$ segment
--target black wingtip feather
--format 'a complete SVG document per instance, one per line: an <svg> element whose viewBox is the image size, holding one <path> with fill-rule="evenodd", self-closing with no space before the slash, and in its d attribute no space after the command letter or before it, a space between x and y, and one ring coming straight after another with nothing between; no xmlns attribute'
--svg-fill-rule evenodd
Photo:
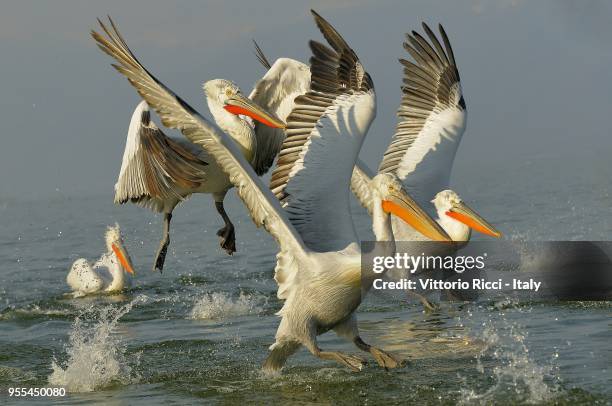
<svg viewBox="0 0 612 406"><path fill-rule="evenodd" d="M268 59L267 58L258 44L255 40L256 39L252 39L252 41L255 47L255 55L259 61L265 68L269 70L272 66Z"/></svg>
<svg viewBox="0 0 612 406"><path fill-rule="evenodd" d="M317 26L327 41L330 45L335 51L340 52L345 49L350 49L349 45L333 26L325 19L313 10L311 10Z"/></svg>
<svg viewBox="0 0 612 406"><path fill-rule="evenodd" d="M456 66L456 63L453 50L445 30L441 23L440 25L439 23L438 27L443 40L450 63L454 66Z"/></svg>

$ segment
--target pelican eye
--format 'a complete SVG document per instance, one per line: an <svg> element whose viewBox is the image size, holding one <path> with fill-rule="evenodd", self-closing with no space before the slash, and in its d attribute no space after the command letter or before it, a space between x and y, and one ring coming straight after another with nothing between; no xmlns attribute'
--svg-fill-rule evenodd
<svg viewBox="0 0 612 406"><path fill-rule="evenodd" d="M233 90L231 88L227 88L225 91L225 93L227 97L231 97L233 94Z"/></svg>

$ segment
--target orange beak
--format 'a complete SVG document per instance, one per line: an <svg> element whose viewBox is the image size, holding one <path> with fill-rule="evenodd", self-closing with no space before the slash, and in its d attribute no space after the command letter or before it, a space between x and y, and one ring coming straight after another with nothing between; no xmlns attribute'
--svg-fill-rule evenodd
<svg viewBox="0 0 612 406"><path fill-rule="evenodd" d="M131 260L127 252L123 246L112 243L111 247L123 268L129 273L133 275L135 274L134 270L132 266Z"/></svg>
<svg viewBox="0 0 612 406"><path fill-rule="evenodd" d="M398 217L429 239L436 241L445 241L450 242L452 240L436 221L431 218L413 199L408 196L405 192L402 191L391 196L389 200L382 200L382 209L387 213L392 214Z"/></svg>
<svg viewBox="0 0 612 406"><path fill-rule="evenodd" d="M496 238L502 238L502 233L489 223L463 202L457 204L444 214L458 221L479 232Z"/></svg>
<svg viewBox="0 0 612 406"><path fill-rule="evenodd" d="M224 109L229 112L236 115L243 115L248 116L262 123L263 124L273 128L286 128L286 124L274 115L268 112L251 100L239 94L229 98L225 103Z"/></svg>

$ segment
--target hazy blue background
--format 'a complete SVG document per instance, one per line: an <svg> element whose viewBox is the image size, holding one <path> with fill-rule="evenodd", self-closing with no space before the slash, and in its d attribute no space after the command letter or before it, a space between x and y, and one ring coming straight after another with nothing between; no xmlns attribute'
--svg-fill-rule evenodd
<svg viewBox="0 0 612 406"><path fill-rule="evenodd" d="M545 189L550 180L561 177L583 186L573 194L571 203L578 205L592 193L608 194L611 185L609 157L612 147L612 52L610 47L612 3L605 1L375 1L191 1L21 1L3 2L0 15L0 104L1 139L0 158L0 196L5 201L53 196L104 195L111 201L115 179L118 173L130 115L138 99L130 85L109 66L110 59L97 50L88 34L98 16L112 15L135 53L149 69L196 108L207 114L200 87L202 81L220 77L234 80L247 92L263 72L252 52L251 37L256 38L270 58L288 56L305 60L309 55L307 40L321 38L307 10L314 8L331 21L355 49L375 81L380 111L361 153L367 163L376 166L392 134L402 72L396 58L406 56L401 46L404 32L420 27L420 21L443 22L451 39L459 65L469 112L468 129L457 156L453 180L458 190L469 194L475 181L485 188L503 175L509 194L519 196Z"/></svg>

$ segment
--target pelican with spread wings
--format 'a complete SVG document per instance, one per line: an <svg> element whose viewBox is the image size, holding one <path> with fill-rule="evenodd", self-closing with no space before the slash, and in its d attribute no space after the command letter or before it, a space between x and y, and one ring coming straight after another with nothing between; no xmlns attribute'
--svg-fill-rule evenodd
<svg viewBox="0 0 612 406"><path fill-rule="evenodd" d="M459 247L469 241L472 229L497 238L501 237L501 233L466 204L457 193L449 189L450 176L456 152L466 127L467 115L466 105L461 86L459 73L452 48L444 28L440 24L439 29L444 46L427 24L423 23L423 28L430 41L415 31L406 35L407 41L403 45L415 62L400 59L400 63L404 66L403 97L397 114L399 118L395 134L380 163L378 173L390 173L396 175L413 195L416 201L424 207L429 207L432 202L438 217L437 221ZM371 212L370 182L374 174L361 162L356 166L352 180L352 189L361 204ZM396 240L410 241L421 240L421 236L393 219L393 229Z"/></svg>
<svg viewBox="0 0 612 406"><path fill-rule="evenodd" d="M143 100L135 109L129 127L120 173L115 186L115 203L122 204L130 201L164 215L163 236L156 255L154 269L162 271L170 240L169 231L174 207L194 193L206 193L212 195L217 210L226 224L217 232L221 246L229 255L236 251L234 227L224 208L224 197L232 185L225 173L204 150L183 138L173 138L166 135L151 119L149 107ZM259 174L263 174L260 163L269 152L267 141L256 134L254 122L274 128L283 128L285 123L242 94L238 86L230 81L222 79L206 81L203 86L209 109L217 125L238 143L242 152L248 161L256 165ZM112 31L102 24L109 41L94 32L94 36L104 51L114 52L125 62L133 58L111 20ZM117 64L117 70L127 69Z"/></svg>
<svg viewBox="0 0 612 406"><path fill-rule="evenodd" d="M310 91L295 100L295 106L288 117L287 136L282 144L277 166L272 175L273 192L264 185L233 139L218 127L205 119L149 73L136 59L124 42L117 42L118 32L105 38L97 34L93 35L102 48L118 62L117 69L126 76L138 92L159 115L164 125L178 129L192 142L202 146L228 176L256 224L263 227L275 238L279 247L275 275L278 286L278 297L285 301L280 313L281 321L270 353L264 364L265 370L279 370L290 355L303 345L318 358L335 361L354 370L360 370L365 362L362 358L336 351L324 351L318 346L316 337L330 330L352 341L358 348L369 353L385 368L399 367L402 362L397 356L365 343L359 336L355 312L362 299L361 251L349 208L351 174L364 137L376 113L376 99L372 82L355 53L333 27L313 11L315 20L331 48L315 41L309 42L313 55L310 62L312 75ZM372 219L374 233L380 241L393 241L390 218L393 213L432 239L448 241L450 237L406 193L396 176L392 174L382 174L372 178L374 204ZM385 244L390 250L394 250L394 244Z"/></svg>

